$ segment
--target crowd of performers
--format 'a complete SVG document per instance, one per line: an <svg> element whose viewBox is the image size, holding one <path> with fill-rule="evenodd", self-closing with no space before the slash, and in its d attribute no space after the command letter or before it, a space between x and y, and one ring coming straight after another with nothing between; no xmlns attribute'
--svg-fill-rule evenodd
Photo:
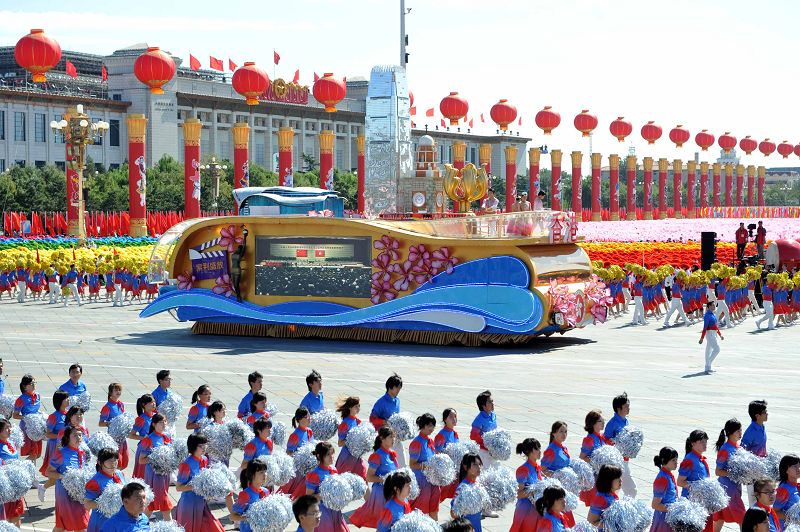
<svg viewBox="0 0 800 532"><path fill-rule="evenodd" d="M316 496L325 477L347 472L357 475L370 484L362 505L349 516L350 524L390 532L394 523L416 508L438 522L441 503L478 481L485 468L496 463L485 446L484 435L499 427L493 397L488 389L476 397L477 410L468 438L477 444L479 451L466 453L457 465L458 477L450 486L434 486L421 471L427 461L461 438L456 430L459 412L449 407L438 416L426 412L415 419L419 433L404 446L386 420L401 410L402 378L395 373L386 380L385 393L374 402L368 420L362 420L359 397L340 398L335 408L341 418L336 437L338 447L326 441L317 441L310 427L311 416L326 408L321 375L313 370L306 378L308 391L292 417L292 431L286 440L286 453L290 455L309 442L319 465L307 475L298 475L282 486L270 486L262 458L278 451L271 438L273 425L260 372L248 374L249 389L236 409L238 417L251 426L255 437L245 446L239 473L242 491L224 498L231 516L243 532L251 531L245 515L250 505L275 491L287 494L294 500L294 513L302 531L347 532L347 520L342 513L325 507ZM220 424L229 423L226 404L214 399L211 387L203 383L194 393L186 421L188 455L179 466L174 483L180 498L175 508L169 495L170 476L156 474L147 460L154 449L177 438L158 409L172 393L170 370L158 371L156 389L136 399L137 418L128 438L137 443L132 465L128 446L98 452L96 475L86 484L86 501L83 505L69 498L60 480L68 467L79 467L86 458L80 442L90 435L80 406L70 406L70 397L86 393L81 365L69 367L69 379L53 393L53 410L47 421L46 445L26 438L19 450L10 441L12 421L0 417L0 459L4 462L22 457L41 462L40 472L48 479L37 486L41 501L55 485L55 530L140 530L136 528L110 528L95 502L108 482L124 483L125 469L133 465L132 477L144 479L155 495L152 504L128 521L146 523L151 515L178 522L188 532L225 530L205 499L196 494L191 480L210 464L206 451L209 440L200 430L204 421ZM725 523L739 523L743 530L783 531L789 509L799 502L800 457L791 453L780 458L780 481L759 478L748 490L745 504L742 486L728 478L728 459L740 446L758 456L767 455L767 401L757 400L748 403L748 425L733 418L724 423L715 442L716 458L707 458L709 435L701 429L691 431L679 451L666 445L654 458L651 532L671 532L666 520L668 507L686 493L688 483L715 475L731 500L726 508L709 516L704 531L718 532ZM536 501L530 499L530 487L570 465L573 457L588 462L601 447L615 444L615 439L630 424L631 402L626 393L612 399L613 416L608 421L598 409L587 412L582 430L585 434L579 451L571 451L564 445L570 428L564 420L552 423L547 443L527 437L514 446L521 462L516 469L517 495L511 532L545 532L566 530L576 525L575 515L566 509L564 488L548 486ZM626 459L623 466L603 465L596 476L594 488L579 493L588 510L588 521L602 531L604 511L622 494L636 498L637 488ZM36 379L27 373L19 380L19 393L12 412L15 420L49 406L38 393ZM366 421L378 430L371 455L358 459L348 450L347 433ZM108 398L100 413L100 427L105 427L124 412L121 383L108 385ZM482 519L498 516L491 511L459 516L452 513L444 530L482 530ZM24 512L23 499L0 506L4 519L19 524ZM408 464L419 487L419 495L409 501L411 477L403 468Z"/></svg>

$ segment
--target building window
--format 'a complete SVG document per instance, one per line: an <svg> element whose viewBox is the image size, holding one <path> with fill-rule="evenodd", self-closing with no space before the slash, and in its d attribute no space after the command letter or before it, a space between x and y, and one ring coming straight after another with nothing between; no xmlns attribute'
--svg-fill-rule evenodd
<svg viewBox="0 0 800 532"><path fill-rule="evenodd" d="M261 166L265 166L265 144L256 144L255 157L256 164Z"/></svg>
<svg viewBox="0 0 800 532"><path fill-rule="evenodd" d="M117 101L122 101L121 94L113 94L112 96L112 100Z"/></svg>
<svg viewBox="0 0 800 532"><path fill-rule="evenodd" d="M35 160L35 167L38 168L42 168L46 166L46 161L37 160L36 162Z"/></svg>
<svg viewBox="0 0 800 532"><path fill-rule="evenodd" d="M53 134L54 143L59 144L64 144L65 142L65 138L63 133L59 131ZM58 114L54 116L54 118L55 122L59 122L63 119L63 115L59 114Z"/></svg>
<svg viewBox="0 0 800 532"><path fill-rule="evenodd" d="M109 170L115 170L119 169L120 165L117 163L111 163L109 166Z"/></svg>
<svg viewBox="0 0 800 532"><path fill-rule="evenodd" d="M26 135L25 112L14 112L15 128L15 141L26 141Z"/></svg>
<svg viewBox="0 0 800 532"><path fill-rule="evenodd" d="M5 159L0 159L0 173L4 172L6 169L6 163Z"/></svg>
<svg viewBox="0 0 800 532"><path fill-rule="evenodd" d="M35 142L46 142L46 115L42 113L34 113L34 137Z"/></svg>
<svg viewBox="0 0 800 532"><path fill-rule="evenodd" d="M26 165L26 161L24 160L15 160L15 165L21 167L25 167Z"/></svg>
<svg viewBox="0 0 800 532"><path fill-rule="evenodd" d="M116 147L120 146L120 121L116 119L111 119L109 122L109 145Z"/></svg>
<svg viewBox="0 0 800 532"><path fill-rule="evenodd" d="M0 140L5 140L5 111L0 110Z"/></svg>
<svg viewBox="0 0 800 532"><path fill-rule="evenodd" d="M344 150L342 149L337 149L336 152L335 163L335 167L339 169L344 169Z"/></svg>

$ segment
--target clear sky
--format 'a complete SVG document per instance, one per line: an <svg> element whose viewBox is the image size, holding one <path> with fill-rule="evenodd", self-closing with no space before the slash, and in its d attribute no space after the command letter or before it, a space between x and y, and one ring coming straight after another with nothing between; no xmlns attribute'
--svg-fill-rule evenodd
<svg viewBox="0 0 800 532"><path fill-rule="evenodd" d="M494 132L488 109L500 98L509 98L522 116L521 134L568 152L576 149L588 153L589 145L573 127L573 118L582 109L589 109L600 118L593 140L593 151L626 155L631 141L640 156L691 159L697 149L693 136L704 127L717 136L723 133L799 143L797 92L800 80L795 62L800 4L785 0L746 1L740 0L555 0L550 2L515 0L405 0L412 11L406 18L410 44L409 82L416 99L418 127L425 123L424 110L436 107L436 118L427 120L430 125L439 123L438 103L452 89L467 97L477 132ZM182 0L92 1L0 0L0 44L12 45L31 28L41 27L58 40L63 49L107 54L140 41L159 46L188 61L190 52L207 67L209 55L239 63L253 59L272 73L272 51L277 49L282 59L276 74L290 78L299 67L302 81L311 85L314 72L368 77L371 66L399 62L399 0L186 1ZM534 123L534 114L546 104L561 112L562 124L551 137L544 137ZM609 122L622 115L634 124L634 134L622 145L608 133ZM743 157L742 164L800 165L795 155L785 161L776 153L765 159L757 153ZM638 131L650 119L665 129L661 141L647 147ZM692 141L679 150L668 140L669 129L681 123L692 133ZM714 161L720 150L701 152L701 160ZM481 111L488 123L479 124Z"/></svg>

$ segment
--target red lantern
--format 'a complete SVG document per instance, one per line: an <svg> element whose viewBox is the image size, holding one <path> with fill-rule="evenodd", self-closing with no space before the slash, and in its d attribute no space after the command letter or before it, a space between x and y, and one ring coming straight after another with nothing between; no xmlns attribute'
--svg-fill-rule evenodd
<svg viewBox="0 0 800 532"><path fill-rule="evenodd" d="M758 148L758 142L752 138L748 135L739 142L740 148L748 155L749 155Z"/></svg>
<svg viewBox="0 0 800 532"><path fill-rule="evenodd" d="M450 126L457 126L460 119L464 117L468 113L469 105L467 101L456 92L449 92L451 93L440 101L440 111L442 115L450 120Z"/></svg>
<svg viewBox="0 0 800 532"><path fill-rule="evenodd" d="M134 73L138 80L149 87L152 94L163 94L163 85L167 84L174 76L176 71L175 63L170 55L162 51L157 47L149 47L146 52L139 56L134 63Z"/></svg>
<svg viewBox="0 0 800 532"><path fill-rule="evenodd" d="M415 101L413 92L410 92L409 90L409 97L410 101L409 106L412 107L414 106Z"/></svg>
<svg viewBox="0 0 800 532"><path fill-rule="evenodd" d="M641 128L641 134L644 140L646 140L649 144L653 144L661 137L662 133L662 129L659 125L655 125L653 121L648 121L646 125Z"/></svg>
<svg viewBox="0 0 800 532"><path fill-rule="evenodd" d="M728 154L736 147L737 141L736 137L732 136L729 132L725 132L724 134L719 137L718 142L719 146L723 149L726 154Z"/></svg>
<svg viewBox="0 0 800 532"><path fill-rule="evenodd" d="M669 137L672 142L679 148L690 139L690 133L688 130L684 129L682 125L678 125L670 131Z"/></svg>
<svg viewBox="0 0 800 532"><path fill-rule="evenodd" d="M538 127L543 130L545 135L550 135L552 130L559 126L561 118L559 113L551 110L552 106L545 106L542 110L537 113L535 117L535 122Z"/></svg>
<svg viewBox="0 0 800 532"><path fill-rule="evenodd" d="M800 144L796 145L795 145L793 150L794 154L800 157Z"/></svg>
<svg viewBox="0 0 800 532"><path fill-rule="evenodd" d="M16 61L21 67L32 74L32 81L37 83L46 81L45 73L50 70L58 64L61 58L61 49L59 43L45 34L43 29L31 29L29 34L21 38L17 43L15 47L14 53Z"/></svg>
<svg viewBox="0 0 800 532"><path fill-rule="evenodd" d="M632 133L632 124L628 121L624 120L624 117L619 117L611 123L609 128L612 135L620 141L618 142L624 142L625 138Z"/></svg>
<svg viewBox="0 0 800 532"><path fill-rule="evenodd" d="M316 100L324 105L326 112L336 112L336 105L346 97L346 86L344 82L338 79L334 78L332 73L325 73L323 77L319 78L313 85L313 95Z"/></svg>
<svg viewBox="0 0 800 532"><path fill-rule="evenodd" d="M505 131L508 129L508 124L513 123L517 116L517 111L516 107L507 103L508 99L500 99L499 102L492 106L490 113L492 120L499 126L500 130Z"/></svg>
<svg viewBox="0 0 800 532"><path fill-rule="evenodd" d="M259 97L268 89L270 82L268 75L264 70L256 66L254 62L245 62L243 66L237 69L234 73L232 79L232 85L236 92L245 97L247 105L259 105Z"/></svg>
<svg viewBox="0 0 800 532"><path fill-rule="evenodd" d="M777 148L778 153L784 157L784 158L788 158L789 155L793 153L794 146L786 141L784 141L778 145Z"/></svg>
<svg viewBox="0 0 800 532"><path fill-rule="evenodd" d="M759 151L766 157L775 151L776 147L775 143L770 141L768 137L767 139L759 143Z"/></svg>
<svg viewBox="0 0 800 532"><path fill-rule="evenodd" d="M695 141L698 146L701 147L702 151L707 151L709 147L714 144L715 138L712 134L708 133L706 129L704 129L695 136Z"/></svg>
<svg viewBox="0 0 800 532"><path fill-rule="evenodd" d="M588 110L583 110L574 118L574 125L576 129L582 133L582 137L588 137L598 124L598 118L594 115L590 114Z"/></svg>

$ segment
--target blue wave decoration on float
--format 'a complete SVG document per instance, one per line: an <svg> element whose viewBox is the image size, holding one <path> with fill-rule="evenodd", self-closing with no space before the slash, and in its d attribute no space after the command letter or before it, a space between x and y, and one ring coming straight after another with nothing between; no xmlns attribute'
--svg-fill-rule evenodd
<svg viewBox="0 0 800 532"><path fill-rule="evenodd" d="M442 331L526 333L535 330L543 318L543 306L537 295L528 290L529 275L523 263L518 259L511 257L493 257L469 262L455 267L451 274L439 274L412 293L400 298L363 308L357 308L329 302L305 301L278 304L265 307L216 294L206 289L172 290L163 293L140 313L140 317L148 317L169 310L176 310L180 321L199 321L245 323L298 324L314 326L345 327L370 327L436 330Z"/></svg>

